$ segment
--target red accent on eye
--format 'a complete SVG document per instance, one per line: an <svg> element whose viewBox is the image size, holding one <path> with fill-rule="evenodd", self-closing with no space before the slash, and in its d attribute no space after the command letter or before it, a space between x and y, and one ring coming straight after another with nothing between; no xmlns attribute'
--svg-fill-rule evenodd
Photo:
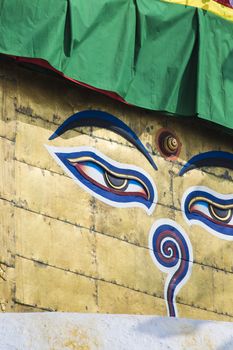
<svg viewBox="0 0 233 350"><path fill-rule="evenodd" d="M106 191L122 196L139 196L144 198L147 200L148 200L148 196L145 190L143 188L144 192L122 192L122 191L106 187L96 181L92 178L87 175L82 169L82 164L76 163L72 163L72 164L81 175L90 182L98 187L103 189Z"/></svg>
<svg viewBox="0 0 233 350"><path fill-rule="evenodd" d="M230 225L226 223L226 224L221 222L221 221L214 220L214 219L208 216L199 210L193 208L193 206L191 206L190 211L190 213L192 213L200 215L205 218L214 223L218 225L225 226L223 227L233 228L233 225Z"/></svg>

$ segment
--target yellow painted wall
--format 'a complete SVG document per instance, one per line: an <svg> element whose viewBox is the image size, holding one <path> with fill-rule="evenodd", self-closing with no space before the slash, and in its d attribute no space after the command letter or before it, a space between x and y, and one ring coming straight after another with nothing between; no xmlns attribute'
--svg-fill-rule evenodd
<svg viewBox="0 0 233 350"><path fill-rule="evenodd" d="M179 292L176 299L179 316L202 319L233 320L233 241L227 241L211 234L198 225L189 226L181 214L181 199L186 189L191 186L206 186L221 194L233 194L232 178L233 171L217 168L207 168L190 172L181 178L178 173L184 163L195 154L213 150L233 151L231 138L217 131L212 131L200 122L164 116L125 105L91 91L74 86L58 78L39 73L29 71L12 63L0 63L0 221L1 226L0 243L0 303L2 311L61 311L167 315L164 297L164 287L167 276L156 267L149 252L148 237L151 227L157 220L168 218L179 224L189 237L193 248L194 262L191 277ZM117 162L134 165L143 168L153 179L158 191L158 204L150 217L142 208L114 208L98 200L82 189L57 165L44 146L46 144L65 147L92 146ZM155 171L138 150L116 134L102 129L81 128L76 131L70 131L54 141L48 141L49 137L62 121L75 112L89 109L99 109L113 114L129 125L139 135L141 140L152 153L159 170ZM178 136L182 144L181 152L178 160L170 161L161 156L156 145L156 134L160 128L169 128Z"/></svg>

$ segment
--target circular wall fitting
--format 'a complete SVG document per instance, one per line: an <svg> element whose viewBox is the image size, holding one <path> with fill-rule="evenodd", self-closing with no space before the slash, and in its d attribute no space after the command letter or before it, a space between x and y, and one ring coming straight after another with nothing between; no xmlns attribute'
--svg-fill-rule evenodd
<svg viewBox="0 0 233 350"><path fill-rule="evenodd" d="M157 146L161 155L165 157L166 158L172 159L176 159L179 155L181 148L181 143L177 136L171 131L167 129L160 129L157 135Z"/></svg>

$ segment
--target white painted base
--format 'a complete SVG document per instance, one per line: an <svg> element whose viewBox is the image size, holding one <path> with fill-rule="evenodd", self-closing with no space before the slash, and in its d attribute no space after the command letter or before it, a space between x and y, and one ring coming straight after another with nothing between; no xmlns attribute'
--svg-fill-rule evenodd
<svg viewBox="0 0 233 350"><path fill-rule="evenodd" d="M206 321L198 321L183 319L175 319L163 317L124 315L86 314L62 313L35 313L31 314L21 313L0 314L0 349L5 350L119 350L164 350L172 349L187 350L192 349L205 350L209 349L214 350L233 350L233 323Z"/></svg>

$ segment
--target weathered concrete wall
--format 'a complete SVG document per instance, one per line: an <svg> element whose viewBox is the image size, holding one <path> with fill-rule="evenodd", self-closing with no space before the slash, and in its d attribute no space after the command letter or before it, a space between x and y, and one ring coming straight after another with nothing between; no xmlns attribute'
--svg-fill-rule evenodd
<svg viewBox="0 0 233 350"><path fill-rule="evenodd" d="M177 311L180 317L231 321L233 316L233 260L231 236L219 231L215 233L198 222L191 226L184 217L182 199L186 190L194 186L205 186L230 202L222 195L233 195L232 184L232 170L213 167L192 170L181 177L179 172L184 164L196 154L216 150L233 153L231 138L210 130L204 125L180 119L170 118L121 104L97 93L70 85L60 79L24 69L13 64L1 63L0 72L0 202L1 243L0 248L0 298L2 311L60 311L167 315L164 293L168 276L156 263L148 241L152 226L161 221L173 223L187 243L191 264L184 264L190 279L185 280L175 299ZM122 164L133 164L148 174L157 188L158 198L155 209L150 215L140 207L119 208L108 205L83 189L58 165L48 152L44 145L63 147L91 147L97 149L106 156ZM111 113L131 127L150 151L158 168L157 172L139 151L117 134L100 128L80 128L52 141L47 140L64 119L76 112L90 109L97 109ZM169 161L161 155L156 144L156 135L161 128L168 128L177 135L182 144L179 158ZM232 210L230 205L228 209L230 215ZM181 256L181 262L186 260Z"/></svg>
<svg viewBox="0 0 233 350"><path fill-rule="evenodd" d="M0 315L0 348L6 350L109 350L126 350L130 349L139 350L145 349L152 350L168 350L172 349L179 350L197 350L201 349L208 350L232 350L233 339L232 323L211 321L205 321L169 318L165 317L126 315L112 315L57 313L35 313L33 314L10 314Z"/></svg>

